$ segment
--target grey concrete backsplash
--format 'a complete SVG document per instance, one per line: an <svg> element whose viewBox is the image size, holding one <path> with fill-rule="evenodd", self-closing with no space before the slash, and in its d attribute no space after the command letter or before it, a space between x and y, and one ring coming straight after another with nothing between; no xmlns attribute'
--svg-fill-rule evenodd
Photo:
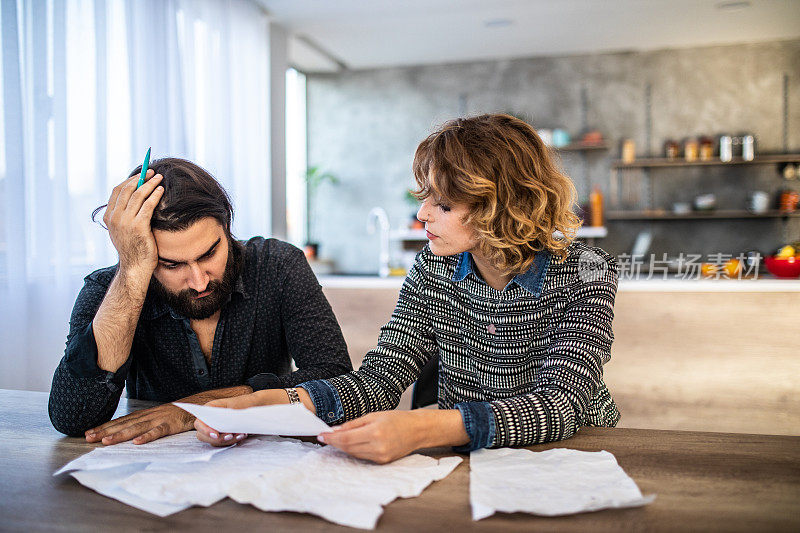
<svg viewBox="0 0 800 533"><path fill-rule="evenodd" d="M367 215L372 206L384 207L394 228L405 226L415 209L404 200L405 190L413 185L411 164L416 146L437 125L453 117L490 112L510 112L527 119L537 128L564 128L575 138L587 127L600 130L612 146L607 152L563 153L562 164L577 186L582 203L594 184L604 190L607 207L614 202L608 195L612 160L619 158L619 143L625 138L635 139L638 157L663 155L663 141L691 136L750 133L756 137L756 153L784 152L784 75L788 76L788 152L800 152L800 40L768 43L654 51L522 59L458 64L367 70L308 76L308 161L335 173L342 181L337 185L324 184L316 195L314 238L321 243L321 255L334 260L338 271L350 273L375 273L378 269L378 236L366 234ZM609 236L597 243L614 255L630 251L638 231L653 231L652 253L737 253L752 249L769 252L787 240L800 239L800 218L787 221L776 219L678 221L608 221ZM786 183L800 190L800 181L784 182L773 165L722 167L694 167L651 170L654 206L669 209L673 202L690 201L697 193L716 192L720 209L743 209L748 191L765 190L775 197ZM646 93L650 85L650 143L647 135L648 109Z"/></svg>

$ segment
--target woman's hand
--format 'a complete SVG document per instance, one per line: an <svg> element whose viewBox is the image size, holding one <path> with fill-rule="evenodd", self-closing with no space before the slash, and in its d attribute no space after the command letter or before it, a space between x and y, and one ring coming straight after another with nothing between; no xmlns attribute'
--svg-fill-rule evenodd
<svg viewBox="0 0 800 533"><path fill-rule="evenodd" d="M284 389L266 389L249 394L228 398L214 400L204 405L208 406L239 409L265 405L286 404L290 402L287 393ZM199 440L217 446L226 446L243 440L248 434L222 433L210 427L196 418L194 425ZM297 389L301 395L309 396L301 389Z"/></svg>
<svg viewBox="0 0 800 533"><path fill-rule="evenodd" d="M470 441L463 424L459 410L427 410L421 409L410 411L387 411L372 413L333 428L333 432L320 434L318 440L335 447L355 457L383 464L399 459L420 448L443 446L463 445Z"/></svg>

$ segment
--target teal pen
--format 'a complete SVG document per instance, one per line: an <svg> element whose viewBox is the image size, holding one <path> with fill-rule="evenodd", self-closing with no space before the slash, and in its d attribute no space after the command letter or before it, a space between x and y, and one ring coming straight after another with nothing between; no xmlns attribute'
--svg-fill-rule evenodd
<svg viewBox="0 0 800 533"><path fill-rule="evenodd" d="M149 166L149 162L150 158L151 149L149 146L143 163L139 180L138 179L137 189L143 185L145 181L146 174Z"/></svg>

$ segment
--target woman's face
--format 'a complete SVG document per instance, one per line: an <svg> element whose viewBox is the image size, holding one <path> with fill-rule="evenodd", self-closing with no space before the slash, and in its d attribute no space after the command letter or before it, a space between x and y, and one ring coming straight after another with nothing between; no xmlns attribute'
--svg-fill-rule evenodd
<svg viewBox="0 0 800 533"><path fill-rule="evenodd" d="M478 241L475 231L466 225L463 221L468 214L467 206L457 204L449 205L429 197L423 201L417 214L417 219L424 223L431 250L435 255L442 256L456 255L465 251L472 251L476 246Z"/></svg>

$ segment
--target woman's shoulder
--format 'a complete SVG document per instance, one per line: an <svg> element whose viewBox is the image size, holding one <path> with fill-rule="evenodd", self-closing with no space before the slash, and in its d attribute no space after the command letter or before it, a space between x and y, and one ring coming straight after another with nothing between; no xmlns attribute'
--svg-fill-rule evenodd
<svg viewBox="0 0 800 533"><path fill-rule="evenodd" d="M568 267L575 268L583 262L591 260L603 262L610 266L616 266L616 258L601 248L594 246L588 246L585 242L576 240L571 243L567 249L567 256L564 264Z"/></svg>
<svg viewBox="0 0 800 533"><path fill-rule="evenodd" d="M562 262L555 256L553 256L548 269L548 276L555 284L561 286L587 283L594 281L607 281L616 284L618 273L618 267L616 258L601 248L589 246L581 241L573 241L567 249L567 254Z"/></svg>

